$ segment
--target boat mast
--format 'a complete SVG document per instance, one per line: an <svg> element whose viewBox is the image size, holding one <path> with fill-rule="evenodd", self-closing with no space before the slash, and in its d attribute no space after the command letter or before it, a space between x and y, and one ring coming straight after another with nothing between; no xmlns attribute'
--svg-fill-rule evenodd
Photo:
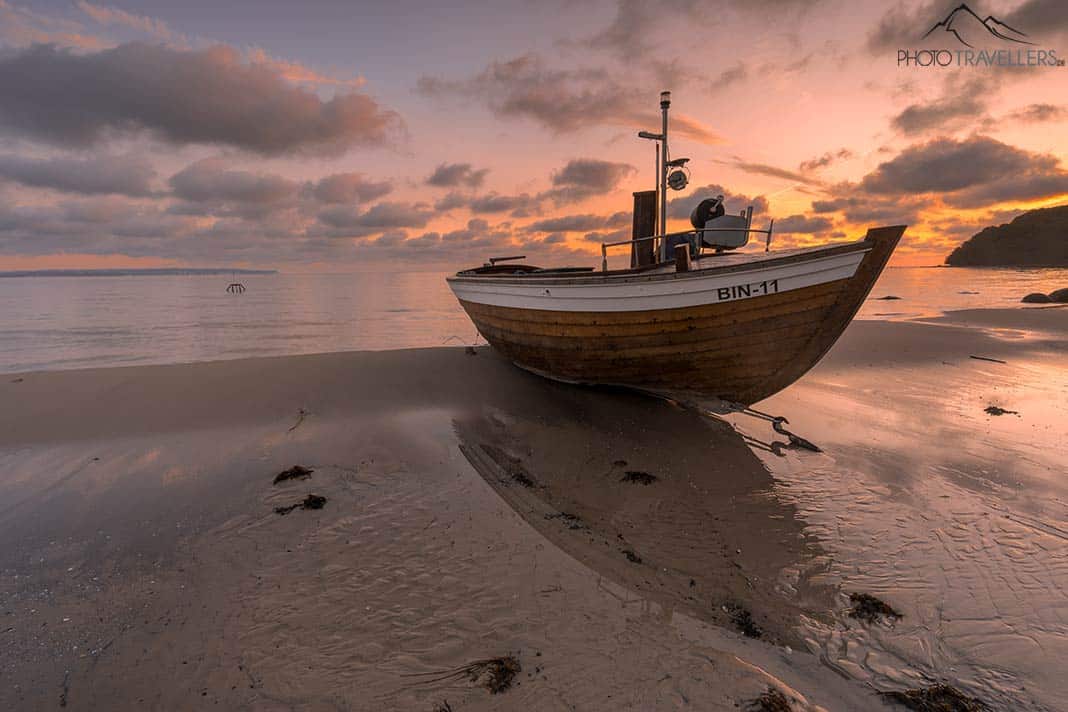
<svg viewBox="0 0 1068 712"><path fill-rule="evenodd" d="M662 131L658 134L646 131L639 131L637 137L655 141L657 145L657 163L656 167L657 175L656 187L658 200L658 235L666 235L667 182L668 162L668 113L671 95L670 91L662 91L660 95L660 104L662 112ZM667 261L667 243L660 237L660 261Z"/></svg>
<svg viewBox="0 0 1068 712"><path fill-rule="evenodd" d="M660 204L659 209L659 235L666 235L667 174L668 148L668 113L671 95L670 91L662 91L660 95L660 105L662 112L662 123L659 177ZM667 261L667 241L661 238L661 261Z"/></svg>

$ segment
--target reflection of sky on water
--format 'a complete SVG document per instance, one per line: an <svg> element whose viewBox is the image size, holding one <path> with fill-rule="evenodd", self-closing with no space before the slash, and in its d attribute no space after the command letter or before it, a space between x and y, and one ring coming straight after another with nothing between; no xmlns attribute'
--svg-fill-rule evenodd
<svg viewBox="0 0 1068 712"><path fill-rule="evenodd" d="M0 279L0 328L6 337L0 343L0 371L44 370L155 363L169 363L350 350L370 350L438 346L451 336L472 344L476 333L438 273L388 273L301 275L240 275L248 291L238 296L224 292L231 276L44 278Z"/></svg>
<svg viewBox="0 0 1068 712"><path fill-rule="evenodd" d="M948 679L991 702L998 709L1058 709L1068 695L1060 661L1068 658L1068 489L1064 465L1068 460L1068 367L1060 350L1016 346L999 354L1006 364L972 360L959 341L954 356L940 352L926 360L853 361L831 358L791 388L759 404L763 410L788 417L795 432L817 441L823 454L791 453L785 459L759 453L778 481L777 493L795 507L830 558L829 576L847 592L875 593L906 615L893 627L864 627L844 618L837 623L805 622L810 647L848 675L885 688ZM917 336L927 325L902 323L901 341ZM1019 413L992 417L984 409L993 404ZM926 275L906 274L899 283L922 284ZM860 330L860 341L875 332ZM742 418L743 431L754 428Z"/></svg>
<svg viewBox="0 0 1068 712"><path fill-rule="evenodd" d="M373 272L352 274L306 274L240 275L248 291L238 296L224 292L231 276L182 276L0 279L0 372L197 361L349 350L379 350L474 342L476 333L444 282L445 274L432 272ZM896 268L886 270L858 316L865 319L898 319L937 315L946 310L1017 306L1022 294L1068 286L1068 270L1007 270ZM887 294L903 298L890 301L876 299Z"/></svg>
<svg viewBox="0 0 1068 712"><path fill-rule="evenodd" d="M860 319L903 319L936 315L949 311L983 308L1019 308L1021 298L1031 292L1047 293L1068 286L1068 269L1042 269L912 268L891 268L884 270L858 315ZM880 297L897 296L900 300L884 300Z"/></svg>

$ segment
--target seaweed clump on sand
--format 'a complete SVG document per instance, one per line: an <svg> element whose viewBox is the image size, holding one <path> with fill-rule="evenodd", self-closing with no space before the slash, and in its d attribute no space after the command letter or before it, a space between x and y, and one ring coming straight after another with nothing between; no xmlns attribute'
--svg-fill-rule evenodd
<svg viewBox="0 0 1068 712"><path fill-rule="evenodd" d="M451 682L465 679L486 689L492 694L501 694L510 689L514 680L522 670L520 663L513 655L474 661L453 669L424 673L412 673L408 677L422 677L427 678L415 684L423 685L446 681ZM439 706L439 710L450 710L446 701L443 707Z"/></svg>
<svg viewBox="0 0 1068 712"><path fill-rule="evenodd" d="M281 515L285 515L298 508L313 510L322 509L327 501L325 497L309 493L303 501L291 505L274 507L274 513Z"/></svg>
<svg viewBox="0 0 1068 712"><path fill-rule="evenodd" d="M643 560L637 553L630 549L622 549L621 552L627 559L630 563L641 564Z"/></svg>
<svg viewBox="0 0 1068 712"><path fill-rule="evenodd" d="M619 481L623 482L635 484L649 485L658 481L658 477L649 473L641 471L627 471Z"/></svg>
<svg viewBox="0 0 1068 712"><path fill-rule="evenodd" d="M967 696L955 688L947 684L937 684L929 687L909 690L881 692L881 696L890 701L919 712L987 712L990 708L979 699Z"/></svg>
<svg viewBox="0 0 1068 712"><path fill-rule="evenodd" d="M780 690L769 687L764 693L757 698L748 702L745 708L748 712L793 712L793 708L789 700Z"/></svg>
<svg viewBox="0 0 1068 712"><path fill-rule="evenodd" d="M532 488L536 486L536 482L518 458L512 457L497 447L486 444L480 444L481 448L512 481L526 488Z"/></svg>
<svg viewBox="0 0 1068 712"><path fill-rule="evenodd" d="M985 408L985 412L990 415L995 416L999 416L1009 414L1014 414L1018 415L1020 413L1017 411L1005 409L995 405L991 405Z"/></svg>
<svg viewBox="0 0 1068 712"><path fill-rule="evenodd" d="M870 623L875 623L884 618L892 622L904 616L883 601L868 593L851 593L849 597L854 606L847 612L850 617Z"/></svg>
<svg viewBox="0 0 1068 712"><path fill-rule="evenodd" d="M514 679L522 670L520 663L515 657L506 656L474 662L467 667L468 678L486 689L492 694L500 694L511 688Z"/></svg>
<svg viewBox="0 0 1068 712"><path fill-rule="evenodd" d="M582 530L588 528L582 519L576 515L565 512L557 512L555 513L545 514L544 517L547 520L560 520L570 530Z"/></svg>
<svg viewBox="0 0 1068 712"><path fill-rule="evenodd" d="M310 477L314 470L300 465L294 465L294 466L279 473L275 477L273 481L275 485L288 480L297 479L304 479Z"/></svg>
<svg viewBox="0 0 1068 712"><path fill-rule="evenodd" d="M740 604L730 603L723 606L723 610L728 613L732 622L739 631L745 636L751 638L762 638L764 630L753 620L751 612Z"/></svg>

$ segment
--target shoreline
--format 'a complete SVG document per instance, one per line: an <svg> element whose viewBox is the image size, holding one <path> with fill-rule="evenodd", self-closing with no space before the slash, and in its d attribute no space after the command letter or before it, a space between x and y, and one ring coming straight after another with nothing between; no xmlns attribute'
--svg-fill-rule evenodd
<svg viewBox="0 0 1068 712"><path fill-rule="evenodd" d="M869 374L898 368L903 382L953 367L958 378L989 380L997 365L968 362L974 351L1008 358L1011 368L1046 368L1043 355L1065 351L1062 315L1031 316L1035 309L955 314L946 324L857 321L812 375L761 405L789 415L793 428L827 448L834 460L790 452L785 459L752 450L745 437L769 437L749 424L725 423L629 392L565 386L519 371L488 349L439 348L274 357L201 363L7 374L0 382L1 411L0 537L9 656L1 673L19 686L0 694L12 707L54 706L62 697L73 710L122 703L165 709L210 700L231 708L354 706L428 709L444 698L457 710L575 705L582 709L660 708L681 702L731 710L772 686L826 709L881 708L859 668L836 662L815 630L867 631L862 645L892 645L878 627L855 626L844 619L840 564L857 555L834 539L803 487L810 467L849 468L855 460L840 428L803 409ZM498 697L467 683L408 686L408 676L508 652L522 663L521 685ZM906 611L904 631L919 614L894 586L869 588ZM274 514L310 493L327 497L323 510ZM274 474L297 463L315 470L309 479L271 485ZM844 415L889 406L879 399L873 407L843 400ZM894 489L894 474L868 473ZM901 445L889 439L879 451L895 454ZM1029 487L1042 477L1016 472Z"/></svg>

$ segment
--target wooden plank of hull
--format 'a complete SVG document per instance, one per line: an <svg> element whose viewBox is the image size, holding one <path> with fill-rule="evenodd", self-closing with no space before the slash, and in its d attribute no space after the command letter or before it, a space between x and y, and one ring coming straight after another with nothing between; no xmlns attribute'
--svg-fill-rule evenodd
<svg viewBox="0 0 1068 712"><path fill-rule="evenodd" d="M630 386L653 390L687 391L750 405L786 387L815 365L842 333L866 297L904 231L904 226L870 229L866 238L872 245L852 277L750 299L678 308L621 312L568 312L482 304L461 299L461 304L486 340L519 366L550 377L571 382Z"/></svg>

